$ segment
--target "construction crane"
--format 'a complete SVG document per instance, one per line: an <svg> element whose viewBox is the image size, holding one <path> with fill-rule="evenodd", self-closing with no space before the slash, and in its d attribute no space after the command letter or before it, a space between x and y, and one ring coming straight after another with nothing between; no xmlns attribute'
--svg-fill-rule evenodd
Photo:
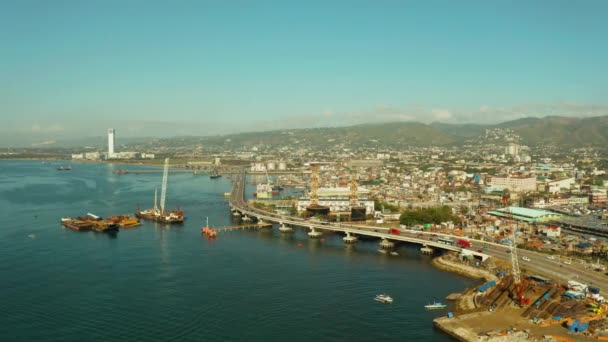
<svg viewBox="0 0 608 342"><path fill-rule="evenodd" d="M509 190L505 189L502 197L504 208L504 212L510 226L509 246L509 250L511 257L512 274L515 288L516 300L519 305L522 306L526 303L525 292L527 285L525 280L521 278L521 272L520 270L516 244L516 239L515 232L516 234L517 222L515 228L512 227L513 217L509 206L510 196Z"/></svg>
<svg viewBox="0 0 608 342"><path fill-rule="evenodd" d="M166 192L167 188L168 174L169 158L166 158L165 161L163 173L162 185L161 192L160 205L160 209L161 215L164 215L165 211Z"/></svg>
<svg viewBox="0 0 608 342"><path fill-rule="evenodd" d="M350 204L351 208L354 207L358 207L359 205L358 192L358 184L356 174L351 175L350 190Z"/></svg>

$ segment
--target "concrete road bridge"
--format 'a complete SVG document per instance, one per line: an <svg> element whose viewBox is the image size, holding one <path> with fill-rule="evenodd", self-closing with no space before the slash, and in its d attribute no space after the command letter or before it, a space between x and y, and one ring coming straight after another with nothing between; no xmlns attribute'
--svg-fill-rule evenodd
<svg viewBox="0 0 608 342"><path fill-rule="evenodd" d="M320 236L322 231L327 231L340 232L346 234L345 242L351 241L354 242L357 236L362 236L375 237L382 240L380 246L390 248L393 242L398 241L419 244L428 248L434 248L452 251L460 253L464 255L471 255L483 261L490 257L490 255L471 249L462 248L456 245L445 243L432 239L432 236L423 232L413 231L402 231L399 235L386 233L387 229L382 227L373 227L340 223L334 223L316 222L296 217L282 215L252 207L248 205L244 198L245 178L245 173L241 172L235 181L230 200L230 205L234 213L235 211L247 218L256 218L258 221L275 223L280 225L282 230L288 231L287 226L305 227L310 229L309 236L314 237Z"/></svg>
<svg viewBox="0 0 608 342"><path fill-rule="evenodd" d="M245 175L244 169L239 174L235 181L230 203L232 210L246 215L282 225L290 225L310 228L311 232L328 231L342 232L350 236L362 235L376 237L388 241L401 241L454 251L462 253L464 249L457 246L447 245L434 241L434 237L446 237L456 240L462 238L445 234L409 230L401 231L399 235L388 234L379 231L387 228L358 225L333 224L314 222L295 217L281 215L250 207L244 199ZM548 276L559 282L565 282L573 280L598 286L602 289L608 288L608 277L602 272L597 272L580 264L558 258L550 259L548 255L533 251L518 248L517 252L520 258L525 257L529 260L520 260L520 265L522 269ZM467 238L474 250L466 250L465 254L469 252L484 261L489 257L510 261L509 246L492 242ZM484 247L482 253L474 251Z"/></svg>

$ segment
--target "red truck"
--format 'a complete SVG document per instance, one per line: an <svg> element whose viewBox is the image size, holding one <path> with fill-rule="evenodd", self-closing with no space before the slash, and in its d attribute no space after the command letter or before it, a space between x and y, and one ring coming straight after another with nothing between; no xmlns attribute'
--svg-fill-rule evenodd
<svg viewBox="0 0 608 342"><path fill-rule="evenodd" d="M470 248L472 246L471 242L466 240L461 239L457 241L457 245L464 248Z"/></svg>
<svg viewBox="0 0 608 342"><path fill-rule="evenodd" d="M393 235L400 235L400 230L398 229L391 228L389 233Z"/></svg>

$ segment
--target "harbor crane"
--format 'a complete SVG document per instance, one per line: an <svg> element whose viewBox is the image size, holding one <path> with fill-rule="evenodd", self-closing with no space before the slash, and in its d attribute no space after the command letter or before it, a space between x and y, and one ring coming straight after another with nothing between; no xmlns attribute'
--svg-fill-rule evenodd
<svg viewBox="0 0 608 342"><path fill-rule="evenodd" d="M166 192L167 188L168 174L169 158L166 158L165 160L163 173L162 184L161 192L160 205L160 209L161 215L164 215L165 211Z"/></svg>

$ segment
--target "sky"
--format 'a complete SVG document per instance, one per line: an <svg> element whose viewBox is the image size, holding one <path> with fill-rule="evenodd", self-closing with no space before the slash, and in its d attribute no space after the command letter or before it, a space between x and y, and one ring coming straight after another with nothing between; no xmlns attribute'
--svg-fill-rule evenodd
<svg viewBox="0 0 608 342"><path fill-rule="evenodd" d="M494 123L527 116L565 115L578 116L608 115L608 26L605 22L608 1L529 0L515 1L404 1L227 1L85 0L63 1L0 0L0 111L2 119L0 144L15 141L104 135L107 127L115 127L119 136L212 135L246 131L347 125L381 121L398 121Z"/></svg>

